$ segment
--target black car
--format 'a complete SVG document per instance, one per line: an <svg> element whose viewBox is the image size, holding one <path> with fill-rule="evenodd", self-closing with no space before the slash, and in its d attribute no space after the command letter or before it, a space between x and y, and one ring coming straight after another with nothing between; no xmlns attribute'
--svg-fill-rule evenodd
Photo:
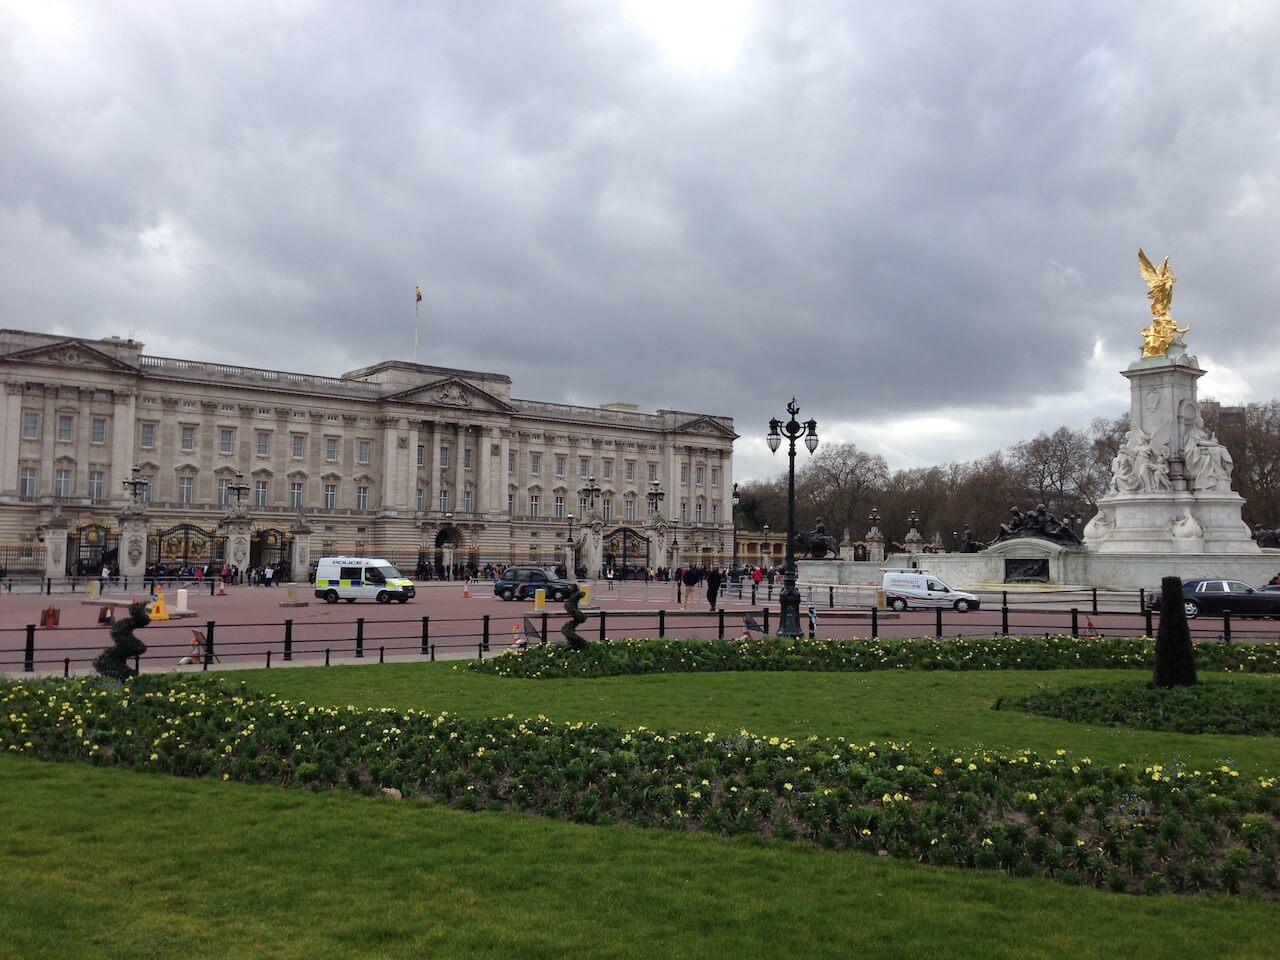
<svg viewBox="0 0 1280 960"><path fill-rule="evenodd" d="M1234 616L1257 617L1280 617L1280 592L1255 588L1241 581L1225 579L1192 579L1183 581L1184 608L1188 619L1193 619L1203 613L1217 615L1228 612ZM1149 604L1154 610L1161 605L1161 592L1157 590L1150 595Z"/></svg>
<svg viewBox="0 0 1280 960"><path fill-rule="evenodd" d="M574 582L559 577L555 570L536 566L512 566L507 568L494 583L494 594L507 601L533 599L538 589L545 589L547 600L558 601L567 598L577 586Z"/></svg>

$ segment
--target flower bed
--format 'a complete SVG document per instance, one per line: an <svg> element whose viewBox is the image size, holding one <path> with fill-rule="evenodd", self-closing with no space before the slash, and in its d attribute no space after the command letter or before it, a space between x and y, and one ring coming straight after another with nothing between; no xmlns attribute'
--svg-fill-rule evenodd
<svg viewBox="0 0 1280 960"><path fill-rule="evenodd" d="M1056 755L937 752L891 743L852 744L840 739L781 740L748 734L667 733L509 717L479 720L392 710L320 707L280 700L212 679L147 676L115 688L90 679L0 684L0 747L49 760L78 760L175 774L433 799L460 807L519 810L567 820L777 837L952 866L991 868L1132 892L1212 890L1276 898L1280 792L1275 777L1248 778L1225 766L1208 771L1099 765L1059 750Z"/></svg>
<svg viewBox="0 0 1280 960"><path fill-rule="evenodd" d="M747 640L628 639L591 643L586 651L572 651L562 646L538 646L467 664L467 669L499 676L538 679L593 677L656 673L724 671L861 671L899 669L934 670L997 670L1008 669L1153 668L1155 643L1151 638L1075 638L1068 636L998 636L945 639L922 639L788 640L770 637ZM1280 672L1280 645L1205 643L1196 646L1198 664L1202 670L1240 672Z"/></svg>
<svg viewBox="0 0 1280 960"><path fill-rule="evenodd" d="M1232 680L1201 682L1195 686L1166 689L1147 684L1126 683L1091 685L1040 691L1018 699L1001 701L999 707L1081 723L1103 724L1190 734L1209 733L1249 735L1280 735L1280 682Z"/></svg>

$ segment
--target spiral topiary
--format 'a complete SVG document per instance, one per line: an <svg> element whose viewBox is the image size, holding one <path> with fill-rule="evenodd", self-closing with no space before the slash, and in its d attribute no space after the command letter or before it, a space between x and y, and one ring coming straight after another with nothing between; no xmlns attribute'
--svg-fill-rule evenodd
<svg viewBox="0 0 1280 960"><path fill-rule="evenodd" d="M145 604L141 602L133 602L128 609L128 614L115 622L109 630L114 645L100 653L92 664L99 674L122 681L138 674L129 661L142 654L148 647L134 635L134 630L148 626L150 619Z"/></svg>
<svg viewBox="0 0 1280 960"><path fill-rule="evenodd" d="M573 591L564 599L565 610L570 619L563 624L560 631L571 649L580 651L587 649L587 641L577 633L577 627L586 622L587 617L580 609L580 602L585 595L581 589L575 586Z"/></svg>

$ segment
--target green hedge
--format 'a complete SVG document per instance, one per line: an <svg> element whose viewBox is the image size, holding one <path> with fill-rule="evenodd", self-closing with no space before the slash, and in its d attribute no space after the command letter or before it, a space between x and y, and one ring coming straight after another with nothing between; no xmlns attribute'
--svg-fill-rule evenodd
<svg viewBox="0 0 1280 960"><path fill-rule="evenodd" d="M772 837L950 866L990 868L1131 892L1211 890L1276 898L1280 825L1280 790L1274 777L1245 777L1225 766L1209 771L1109 766L1066 754L924 751L893 743L814 739L796 742L749 734L670 733L509 717L480 720L393 710L313 706L281 700L212 679L148 675L120 687L89 679L0 683L0 749L50 760L75 760L165 773L438 800L465 809L518 810L571 821Z"/></svg>
<svg viewBox="0 0 1280 960"><path fill-rule="evenodd" d="M1151 684L1126 683L1091 685L1040 691L1018 699L1001 701L999 707L1081 723L1103 724L1189 734L1214 733L1241 735L1280 735L1280 682L1234 680L1228 681L1204 681L1192 687L1158 688Z"/></svg>
<svg viewBox="0 0 1280 960"><path fill-rule="evenodd" d="M532 679L595 677L656 673L727 671L863 671L897 669L930 670L1072 669L1091 668L1153 668L1155 642L1150 638L1075 638L1068 636L998 636L945 639L922 639L788 640L770 637L747 640L625 639L591 643L586 651L574 652L562 646L534 646L522 652L513 650L488 660L468 662L467 668L481 673ZM1205 643L1196 646L1198 666L1203 670L1235 672L1280 672L1280 645Z"/></svg>

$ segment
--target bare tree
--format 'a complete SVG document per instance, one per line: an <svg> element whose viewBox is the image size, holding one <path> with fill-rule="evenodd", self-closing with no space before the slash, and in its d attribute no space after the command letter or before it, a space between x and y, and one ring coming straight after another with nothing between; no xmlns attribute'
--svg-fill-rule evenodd
<svg viewBox="0 0 1280 960"><path fill-rule="evenodd" d="M839 539L845 531L852 532L863 529L866 513L870 506L872 492L883 488L888 480L888 467L883 457L862 451L853 443L826 444L803 467L798 478L798 499L802 494L805 505L806 521L810 523L818 514L823 517L829 534Z"/></svg>

